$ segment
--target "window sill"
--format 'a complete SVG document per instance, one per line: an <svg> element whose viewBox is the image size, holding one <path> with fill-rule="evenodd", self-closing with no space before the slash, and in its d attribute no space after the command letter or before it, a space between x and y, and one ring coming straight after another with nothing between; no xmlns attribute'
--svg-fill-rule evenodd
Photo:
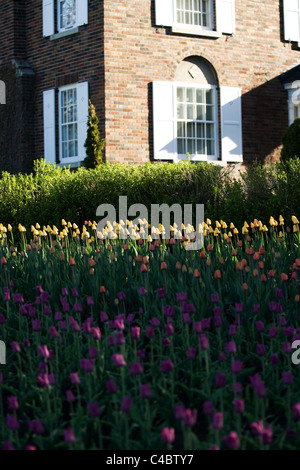
<svg viewBox="0 0 300 470"><path fill-rule="evenodd" d="M74 168L78 168L82 166L83 161L79 161L75 162L61 162L57 164L57 167L63 168L67 168L70 167L71 169Z"/></svg>
<svg viewBox="0 0 300 470"><path fill-rule="evenodd" d="M190 28L183 25L175 25L173 26L172 27L172 32L181 34L194 35L198 36L214 38L216 39L221 37L223 33L215 31L203 29L201 28Z"/></svg>
<svg viewBox="0 0 300 470"><path fill-rule="evenodd" d="M54 34L50 36L50 40L54 40L71 35L78 33L79 33L79 26L78 26L71 29Z"/></svg>

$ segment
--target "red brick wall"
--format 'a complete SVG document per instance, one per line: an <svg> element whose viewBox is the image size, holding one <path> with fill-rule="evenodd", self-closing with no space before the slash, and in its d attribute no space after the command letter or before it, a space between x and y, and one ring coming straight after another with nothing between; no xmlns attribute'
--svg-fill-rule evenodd
<svg viewBox="0 0 300 470"><path fill-rule="evenodd" d="M95 107L100 122L99 127L101 136L104 136L104 120L105 116L104 101L104 66L103 43L103 12L100 0L89 0L88 24L79 27L79 33L51 41L49 37L43 38L42 15L42 2L38 0L27 0L27 47L28 61L36 72L36 101L35 105L36 113L35 139L36 157L42 157L44 153L43 126L43 91L48 89L55 88L59 85L85 81L89 81L89 95ZM56 137L58 135L58 125L56 125ZM56 115L56 124L58 123L58 115ZM58 156L58 144L57 146L57 158Z"/></svg>
<svg viewBox="0 0 300 470"><path fill-rule="evenodd" d="M109 161L144 163L153 158L152 115L151 83L155 80L173 81L178 64L185 58L194 55L204 57L212 64L217 74L220 86L237 86L242 88L243 136L244 160L248 162L266 157L270 159L278 157L281 137L288 124L286 95L277 77L300 61L300 51L296 46L283 41L283 23L282 0L236 0L236 32L233 36L225 35L217 39L175 34L168 28L156 28L155 23L154 0L89 0L89 24L80 27L80 33L52 41L42 35L42 0L26 0L26 36L18 36L12 26L16 10L12 12L12 3L22 9L24 1L16 1L1 5L0 26L4 40L1 46L0 65L23 53L36 73L35 129L35 157L43 157L43 109L42 105L43 91L51 88L77 74L78 82L89 80L90 97L95 105L100 122L101 135L106 137L106 156ZM26 52L24 48L23 37L26 37ZM19 15L20 26L24 17Z"/></svg>
<svg viewBox="0 0 300 470"><path fill-rule="evenodd" d="M297 64L300 59L300 51L289 43L283 41L283 22L282 1L268 0L236 0L236 32L234 36L225 35L217 39L187 36L171 33L169 28L159 28L155 27L154 1L144 0L119 1L107 0L104 3L104 27L107 155L110 160L142 162L148 161L152 153L152 139L151 82L155 80L173 81L177 66L184 58L194 55L202 56L212 64L218 76L220 86L236 86L242 88L243 135L244 161L249 162L256 158L278 156L281 137L288 123L286 93L282 88L277 76Z"/></svg>

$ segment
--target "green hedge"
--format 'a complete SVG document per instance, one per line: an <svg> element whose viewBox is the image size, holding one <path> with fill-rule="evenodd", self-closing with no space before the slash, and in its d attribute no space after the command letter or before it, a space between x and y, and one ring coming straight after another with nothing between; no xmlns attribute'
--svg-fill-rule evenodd
<svg viewBox="0 0 300 470"><path fill-rule="evenodd" d="M237 226L241 226L245 220L250 221L257 217L267 224L271 214L276 218L281 214L288 220L293 215L299 216L300 184L300 159L293 159L286 163L279 163L270 168L257 164L250 166L239 181L230 176L230 170L217 165L205 163L196 164L182 163L177 164L149 163L143 166L133 166L106 163L99 168L91 170L80 167L77 171L58 168L38 159L35 163L34 172L28 175L3 173L0 182L0 223L16 226L20 223L28 228L37 222L41 225L54 224L60 226L62 218L81 225L84 220L96 220L96 208L103 203L109 203L118 208L120 195L126 195L128 199L128 207L135 203L144 203L150 212L150 204L179 203L205 204L205 216L213 220L222 219L228 222L233 221Z"/></svg>

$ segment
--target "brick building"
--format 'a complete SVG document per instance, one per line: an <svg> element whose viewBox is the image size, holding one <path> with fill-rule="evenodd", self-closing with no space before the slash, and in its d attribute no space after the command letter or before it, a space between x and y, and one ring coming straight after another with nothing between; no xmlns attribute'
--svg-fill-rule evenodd
<svg viewBox="0 0 300 470"><path fill-rule="evenodd" d="M300 0L117 0L11 0L1 5L0 25L2 36L0 55L0 78L6 82L7 104L0 107L0 168L16 172L30 169L34 158L45 157L47 161L74 166L80 165L85 156L84 146L89 98L95 106L100 122L100 134L106 138L105 158L109 161L144 163L150 160L177 161L190 155L191 161L212 161L247 164L255 159L270 161L279 157L282 133L300 112L298 96L300 86Z"/></svg>

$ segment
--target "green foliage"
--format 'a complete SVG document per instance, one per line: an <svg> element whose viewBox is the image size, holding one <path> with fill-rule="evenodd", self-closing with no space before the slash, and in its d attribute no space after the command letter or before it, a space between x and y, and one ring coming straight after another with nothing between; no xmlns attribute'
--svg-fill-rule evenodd
<svg viewBox="0 0 300 470"><path fill-rule="evenodd" d="M62 218L80 224L87 220L98 220L96 216L97 207L104 203L112 204L118 212L119 196L127 196L128 207L136 203L144 203L150 217L152 204L192 204L204 204L206 218L234 223L237 227L241 227L245 220L250 221L256 218L267 224L271 215L277 218L280 214L288 221L292 214L299 218L300 184L300 159L295 159L285 163L279 163L268 169L260 164L254 164L241 174L241 179L237 180L232 178L229 170L220 166L203 162L195 165L182 162L177 164L149 163L142 166L106 163L93 170L82 167L75 171L65 168L59 168L42 160L35 161L33 173L25 175L21 174L12 175L4 171L0 180L0 223L16 226L20 223L30 230L30 226L38 221L40 225L60 225Z"/></svg>
<svg viewBox="0 0 300 470"><path fill-rule="evenodd" d="M84 161L84 166L91 169L99 167L102 163L102 152L105 145L105 139L100 140L98 125L99 122L94 105L93 105L89 99L89 111L88 124L87 137L84 145L86 149L86 157Z"/></svg>
<svg viewBox="0 0 300 470"><path fill-rule="evenodd" d="M283 147L281 151L281 161L284 162L292 158L296 157L300 157L300 118L296 118L294 122L289 126L284 135L282 139Z"/></svg>

